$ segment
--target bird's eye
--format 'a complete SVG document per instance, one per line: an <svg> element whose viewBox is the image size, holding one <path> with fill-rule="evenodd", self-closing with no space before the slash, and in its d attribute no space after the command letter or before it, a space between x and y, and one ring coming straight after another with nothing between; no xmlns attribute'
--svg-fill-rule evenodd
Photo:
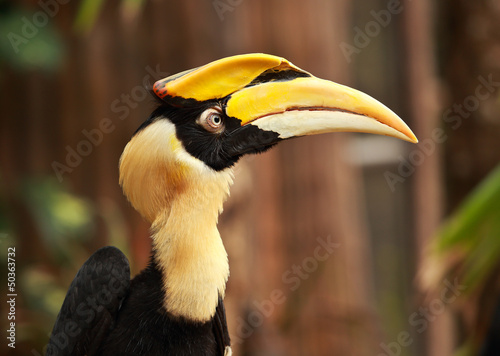
<svg viewBox="0 0 500 356"><path fill-rule="evenodd" d="M214 133L220 133L224 128L222 116L222 112L216 108L210 108L203 112L200 116L198 121L200 125L204 127L208 131Z"/></svg>
<svg viewBox="0 0 500 356"><path fill-rule="evenodd" d="M215 128L219 127L222 123L222 120L219 114L211 114L207 119L207 123L211 126Z"/></svg>

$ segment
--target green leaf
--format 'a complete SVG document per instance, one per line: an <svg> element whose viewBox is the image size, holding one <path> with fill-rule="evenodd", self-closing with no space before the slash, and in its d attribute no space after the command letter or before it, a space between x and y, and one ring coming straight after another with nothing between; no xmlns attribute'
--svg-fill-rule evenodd
<svg viewBox="0 0 500 356"><path fill-rule="evenodd" d="M461 260L457 263L457 258L452 259L454 265L444 266L447 274L452 273L454 268L458 265L459 277L467 287L467 293L473 293L485 283L499 265L500 247L500 164L469 196L459 208L441 228L434 241L434 257L443 258L442 261L446 261L446 257L459 255Z"/></svg>
<svg viewBox="0 0 500 356"><path fill-rule="evenodd" d="M481 229L484 228L483 224L500 219L500 164L470 195L457 211L442 227L437 237L435 247L439 253L460 245L465 248L470 248L476 245L478 236ZM500 239L497 239L499 244Z"/></svg>

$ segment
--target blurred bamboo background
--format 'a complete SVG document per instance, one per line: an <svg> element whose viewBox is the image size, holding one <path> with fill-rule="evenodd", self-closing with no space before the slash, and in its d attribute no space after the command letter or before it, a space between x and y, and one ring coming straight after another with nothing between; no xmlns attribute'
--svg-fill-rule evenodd
<svg viewBox="0 0 500 356"><path fill-rule="evenodd" d="M155 107L148 91L155 80L233 54L261 52L282 56L319 77L355 87L377 98L400 115L420 139L419 145L361 134L332 134L291 140L264 154L242 159L235 168L235 184L218 225L229 256L231 272L226 299L229 326L235 355L476 355L482 349L500 293L498 273L500 248L499 199L480 199L499 196L500 176L495 174L475 199L466 198L500 161L500 20L500 6L497 1L323 0L301 1L252 0L169 1L137 0L110 1L25 0L0 2L0 161L0 192L1 296L7 296L7 247L16 247L16 349L9 348L5 336L0 340L2 355L41 355L66 290L79 267L99 247L112 244L127 253L135 274L147 264L150 248L149 227L127 203L118 185L118 158L132 134ZM444 219L462 206L459 232L440 227ZM2 330L8 330L8 303L0 303ZM466 224L472 213L463 202L472 201L477 210L474 228ZM457 299L442 299L443 291ZM327 255L314 255L319 247ZM477 272L468 280L469 269Z"/></svg>

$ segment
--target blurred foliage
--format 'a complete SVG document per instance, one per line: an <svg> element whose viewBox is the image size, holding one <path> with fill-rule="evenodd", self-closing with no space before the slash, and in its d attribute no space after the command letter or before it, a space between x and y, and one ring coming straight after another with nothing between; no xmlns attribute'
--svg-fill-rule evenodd
<svg viewBox="0 0 500 356"><path fill-rule="evenodd" d="M22 245L20 227L16 225L12 210L13 206L18 206L27 211L26 224L34 226L36 237L30 237L40 242L42 260L28 263L22 258L16 266L16 289L23 292L18 297L17 343L16 354L42 354L55 320L68 288L78 269L91 254L87 247L95 241L97 232L106 232L105 241L121 249L125 254L129 256L128 234L125 221L118 206L110 201L93 202L70 193L70 189L49 177L32 177L24 180L14 191L0 191L0 243L1 247L16 246L17 256L25 254L17 247ZM56 26L53 20L55 15L49 13L36 2L29 9L20 3L0 1L0 64L21 72L43 71L54 72L61 66L66 52L62 30ZM72 26L76 33L84 34L92 29L105 3L101 0L85 0L81 1ZM129 17L137 15L144 0L123 0L120 9L123 15ZM6 270L7 256L4 252L0 256L0 268ZM4 289L7 284L4 275L0 275L0 282Z"/></svg>
<svg viewBox="0 0 500 356"><path fill-rule="evenodd" d="M28 178L13 191L9 192L11 206L20 206L27 211L26 221L21 224L33 224L37 235L41 237L44 251L39 251L44 258L42 263L24 263L22 257L25 252L21 250L22 242L17 240L21 234L17 231L20 227L14 222L2 223L11 219L6 209L0 210L0 232L9 238L1 240L4 246L16 246L16 290L20 291L18 299L24 313L20 311L16 321L18 333L17 341L20 349L26 347L41 351L47 342L47 338L65 296L68 285L76 273L76 264L87 256L83 245L91 238L95 230L95 207L88 201L70 194L68 189L53 178ZM6 255L2 253L1 268L6 269ZM6 206L7 196L2 196L0 206Z"/></svg>
<svg viewBox="0 0 500 356"><path fill-rule="evenodd" d="M95 214L95 208L90 201L71 195L68 190L53 178L44 178L40 179L29 179L22 184L21 194L35 221L41 236L47 248L53 250L54 256L58 262L74 260L74 250L72 244L89 241L93 235Z"/></svg>
<svg viewBox="0 0 500 356"><path fill-rule="evenodd" d="M54 15L43 8L39 7L29 11L17 5L8 4L0 1L0 63L4 62L13 68L23 71L38 70L55 71L61 64L65 54L64 42L60 33L51 21ZM94 26L105 3L103 0L85 0L80 2L74 23L74 29L76 33L84 34L89 32ZM146 0L122 0L120 10L125 18L134 18L140 11ZM59 11L58 8L52 11Z"/></svg>
<svg viewBox="0 0 500 356"><path fill-rule="evenodd" d="M483 181L467 198L456 211L442 226L433 241L432 250L426 262L423 274L424 285L431 290L436 290L444 278L458 279L466 288L461 296L464 308L473 308L481 313L483 309L482 305L469 305L482 299L478 296L497 293L491 285L492 280L499 280L495 275L500 267L500 207L500 165L483 180ZM468 333L470 338L456 355L464 356L477 354L477 346L473 340L476 330L472 330Z"/></svg>
<svg viewBox="0 0 500 356"><path fill-rule="evenodd" d="M80 4L74 26L75 30L80 33L88 33L94 26L100 13L101 13L104 2L103 0L83 0ZM132 18L137 15L145 2L145 0L122 0L120 8L122 15L126 18Z"/></svg>
<svg viewBox="0 0 500 356"><path fill-rule="evenodd" d="M43 245L43 251L39 251L43 257L41 261L28 264L19 262L16 266L16 289L23 292L19 295L24 312L17 323L19 347L23 350L23 342L28 350L33 349L40 353L46 344L54 322L65 297L67 289L79 268L90 255L86 245L95 240L97 228L100 222L105 229L108 242L119 247L127 255L129 251L125 222L118 207L108 200L98 204L70 193L70 189L57 181L54 177L32 177L23 181L9 196L16 200L15 205L24 207L28 214L26 224L34 224L35 231ZM15 246L19 258L23 252L17 247L23 245L15 238L21 234L16 231L19 227L10 221L7 208L7 199L5 195L0 198L0 240L2 246ZM0 268L6 269L6 254L2 254L0 260ZM1 281L3 286L7 285L6 281Z"/></svg>
<svg viewBox="0 0 500 356"><path fill-rule="evenodd" d="M473 293L475 289L483 287L483 285L500 263L498 258L500 251L500 164L469 196L458 209L442 226L434 240L432 256L437 259L438 266L434 265L432 270L428 272L432 281L439 280L443 274L454 272L459 273L461 282L468 286L466 293ZM432 274L441 270L437 279L432 278ZM442 264L443 259L450 262Z"/></svg>
<svg viewBox="0 0 500 356"><path fill-rule="evenodd" d="M3 8L0 14L0 63L5 62L13 68L24 71L41 69L42 70L54 71L59 67L63 59L64 51L63 40L51 22L51 17L41 11L35 12L29 12L16 8ZM39 16L35 16L36 13L44 14Z"/></svg>
<svg viewBox="0 0 500 356"><path fill-rule="evenodd" d="M88 32L93 26L101 10L103 4L103 0L85 0L81 1L77 15L74 25L76 31L84 33Z"/></svg>

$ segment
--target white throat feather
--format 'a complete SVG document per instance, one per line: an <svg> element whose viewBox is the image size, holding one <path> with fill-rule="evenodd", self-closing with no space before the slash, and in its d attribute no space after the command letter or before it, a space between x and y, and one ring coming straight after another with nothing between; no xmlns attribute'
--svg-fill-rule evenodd
<svg viewBox="0 0 500 356"><path fill-rule="evenodd" d="M126 147L120 161L120 182L125 194L131 203L152 225L153 246L158 265L163 275L163 287L166 294L164 306L169 313L200 322L207 321L214 315L219 296L224 296L226 283L229 275L229 267L226 253L216 225L224 202L229 194L229 188L232 183L233 175L230 168L217 172L186 152L175 133L175 126L167 119L162 118L155 121L137 133Z"/></svg>

